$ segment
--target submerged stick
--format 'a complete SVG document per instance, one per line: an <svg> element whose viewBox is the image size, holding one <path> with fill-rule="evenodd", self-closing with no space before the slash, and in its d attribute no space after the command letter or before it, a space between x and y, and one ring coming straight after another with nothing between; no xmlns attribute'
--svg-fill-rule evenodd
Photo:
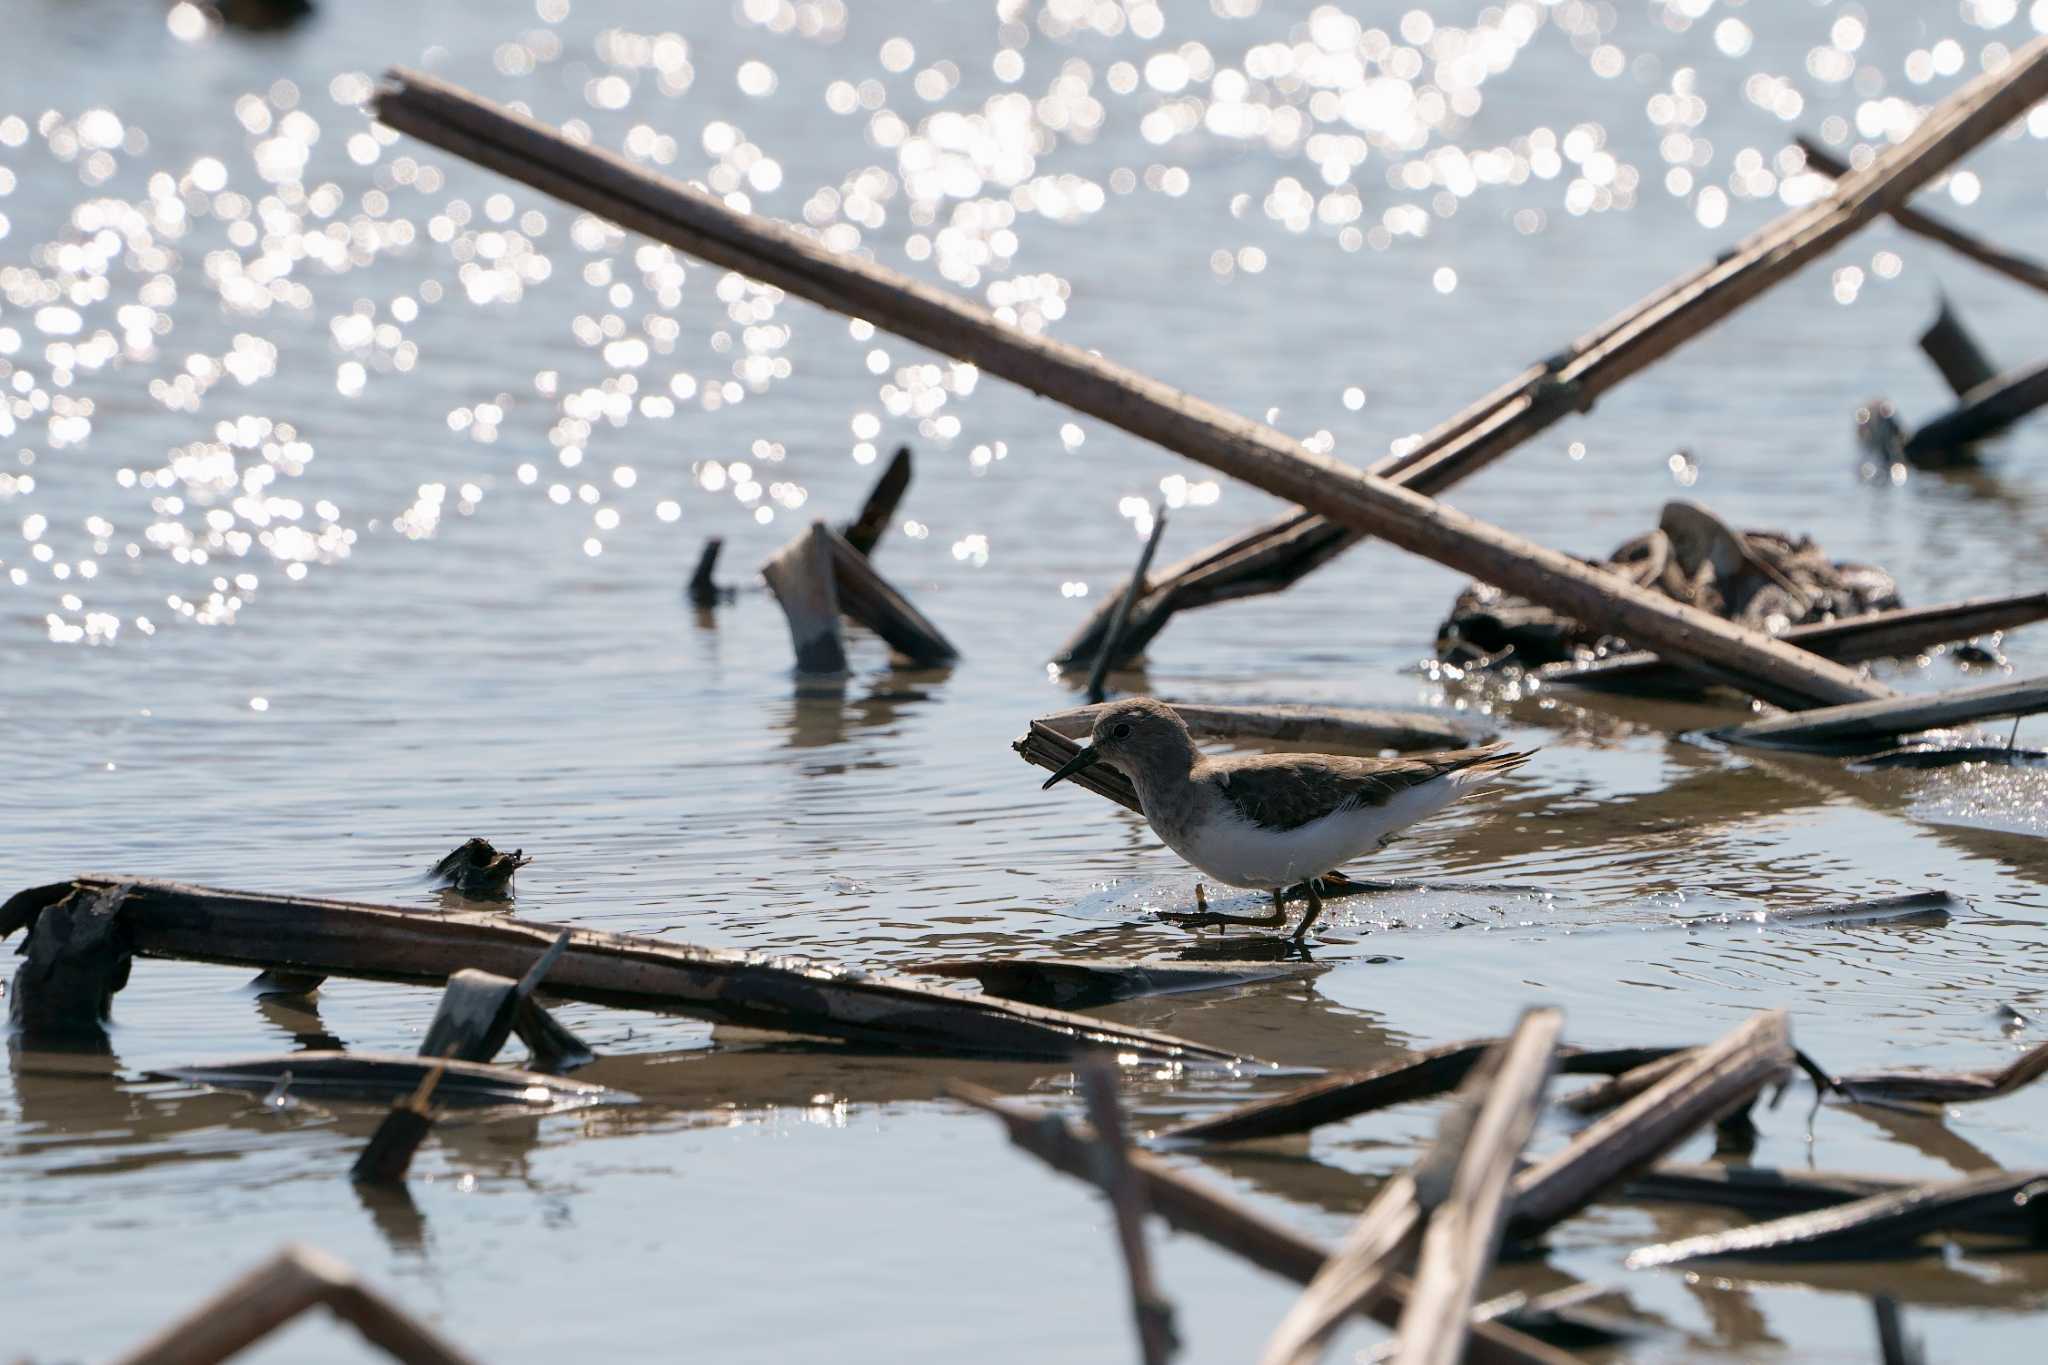
<svg viewBox="0 0 2048 1365"><path fill-rule="evenodd" d="M1941 1072L1892 1071L1854 1074L1833 1079L1837 1092L1848 1102L1952 1104L1984 1101L2004 1097L2028 1085L2048 1073L2048 1042L2030 1049L2003 1068L1975 1071Z"/></svg>
<svg viewBox="0 0 2048 1365"><path fill-rule="evenodd" d="M1633 1270L1705 1259L1789 1260L1846 1259L1896 1255L1913 1249L1924 1236L1935 1232L1981 1225L1986 1219L2001 1220L2048 1194L2048 1181L2038 1173L1991 1171L1953 1181L1929 1183L1807 1213L1642 1248L1630 1254L1624 1263Z"/></svg>
<svg viewBox="0 0 2048 1365"><path fill-rule="evenodd" d="M2048 403L2048 361L1986 380L1962 395L1955 407L1916 428L1903 444L1903 455L1916 464L1932 460L1939 462L1950 453L1996 435Z"/></svg>
<svg viewBox="0 0 2048 1365"><path fill-rule="evenodd" d="M1143 1227L1149 1208L1144 1183L1131 1165L1114 1067L1098 1060L1081 1067L1079 1078L1096 1137L1097 1155L1103 1170L1101 1182L1114 1210L1120 1246L1126 1269L1144 1365L1164 1365L1179 1347L1172 1306L1155 1283Z"/></svg>
<svg viewBox="0 0 2048 1365"><path fill-rule="evenodd" d="M1844 663L1913 655L1940 645L2030 624L2048 618L2048 591L1984 598L1925 608L1870 613L1817 624L1791 627L1778 637L1801 648ZM1599 690L1638 691L1667 691L1683 685L1697 690L1698 678L1666 663L1653 653L1638 651L1613 656L1583 665L1562 663L1545 666L1537 671L1542 681Z"/></svg>
<svg viewBox="0 0 2048 1365"><path fill-rule="evenodd" d="M1149 569L1165 529L1165 509L1154 507L1152 525L1128 585L1109 620L1100 650L1095 657L1086 685L1086 693L1091 703L1103 703L1106 676L1113 664L1125 656L1123 642L1132 607L1145 590Z"/></svg>
<svg viewBox="0 0 2048 1365"><path fill-rule="evenodd" d="M1879 1340L1881 1365L1925 1365L1924 1351L1919 1339L1906 1336L1897 1301L1889 1294L1874 1295L1872 1302Z"/></svg>
<svg viewBox="0 0 2048 1365"><path fill-rule="evenodd" d="M718 201L601 152L572 144L554 131L433 78L399 70L376 103L380 120L683 249L971 362L1359 531L1373 534L1566 614L1600 621L1679 662L1735 672L1759 696L1824 704L1889 695L1888 690L1824 661L1631 585L1315 452L1269 427L1252 423L1063 342L1001 326L984 310L856 257L834 255L795 230L735 213ZM1496 414L1498 421L1450 439L1430 458L1430 467L1448 469L1482 456L1497 441L1518 442L1629 377L1832 247L2048 94L2048 39L2030 44L1938 105L1911 135L1838 185L1835 196L1791 213L1730 258L1593 347L1561 363Z"/></svg>
<svg viewBox="0 0 2048 1365"><path fill-rule="evenodd" d="M718 586L713 577L716 564L722 550L723 542L721 537L713 536L707 539L687 588L687 594L693 605L710 608L730 596L730 590Z"/></svg>
<svg viewBox="0 0 2048 1365"><path fill-rule="evenodd" d="M375 1291L363 1285L349 1266L315 1248L289 1244L272 1258L136 1348L119 1356L112 1365L216 1365L248 1348L313 1307L322 1305L386 1354L408 1365L473 1365L472 1358Z"/></svg>
<svg viewBox="0 0 2048 1365"><path fill-rule="evenodd" d="M1157 1135L1162 1140L1217 1142L1246 1141L1294 1134L1371 1111L1446 1093L1461 1085L1492 1044L1492 1040L1467 1040L1441 1045L1367 1071L1335 1075L1266 1100L1255 1101L1210 1118L1183 1123Z"/></svg>
<svg viewBox="0 0 2048 1365"><path fill-rule="evenodd" d="M882 638L899 654L922 666L942 666L959 658L958 651L937 627L873 569L869 559L839 534L819 522L814 524L813 535L819 538L828 552L840 610Z"/></svg>
<svg viewBox="0 0 2048 1365"><path fill-rule="evenodd" d="M1527 1169L1517 1179L1510 1234L1526 1241L1587 1206L1602 1193L1650 1164L1694 1132L1749 1103L1760 1090L1786 1076L1794 1063L1786 1014L1781 1010L1761 1012L1714 1044L1699 1050L1683 1067L1592 1124L1561 1151Z"/></svg>
<svg viewBox="0 0 2048 1365"><path fill-rule="evenodd" d="M1133 1149L1127 1159L1143 1179L1152 1209L1174 1228L1194 1234L1260 1268L1300 1284L1307 1284L1331 1254L1328 1247L1278 1222L1232 1196L1199 1183L1143 1149ZM1011 1142L1059 1171L1099 1187L1102 1183L1091 1134L1051 1112L1005 1098L983 1087L957 1081L947 1087L953 1097L1000 1120ZM1495 1322L1474 1324L1466 1358L1472 1365L1578 1365L1574 1357ZM1410 1286L1398 1275L1388 1285L1388 1294L1363 1309L1367 1316L1392 1327Z"/></svg>
<svg viewBox="0 0 2048 1365"><path fill-rule="evenodd" d="M446 1068L438 1065L430 1070L411 1095L394 1103L391 1112L382 1120L351 1169L351 1179L361 1183L378 1184L402 1184L417 1150L431 1129L434 1118L429 1101Z"/></svg>
<svg viewBox="0 0 2048 1365"><path fill-rule="evenodd" d="M1889 210L1891 217L1904 229L1941 244L2024 285L2048 294L2048 268L2025 257L1987 243L1901 201ZM1850 168L1809 137L1801 135L1794 140L1805 154L1808 169L1838 181L1851 174Z"/></svg>
<svg viewBox="0 0 2048 1365"><path fill-rule="evenodd" d="M1156 995L1226 988L1279 979L1298 979L1328 970L1328 964L1300 961L1242 961L1190 962L1167 958L1129 960L1019 957L926 960L912 966L917 973L974 979L992 996L1067 1009L1087 1008L1122 1000Z"/></svg>
<svg viewBox="0 0 2048 1365"><path fill-rule="evenodd" d="M2048 678L2032 678L1953 689L1930 695L1904 696L1770 717L1711 732L1714 736L1731 744L1847 756L1883 748L1898 736L1996 718L2027 715L2048 709Z"/></svg>
<svg viewBox="0 0 2048 1365"><path fill-rule="evenodd" d="M615 1007L688 1015L729 1025L944 1054L1068 1058L1096 1048L1185 1061L1238 1060L1224 1050L1098 1019L948 991L846 968L579 928L548 976L549 995ZM54 887L31 888L0 905L0 926L63 894L66 887L125 888L121 914L137 954L438 985L469 966L507 976L522 973L553 944L562 930L505 916L421 911L311 897L257 895L159 880L85 877Z"/></svg>

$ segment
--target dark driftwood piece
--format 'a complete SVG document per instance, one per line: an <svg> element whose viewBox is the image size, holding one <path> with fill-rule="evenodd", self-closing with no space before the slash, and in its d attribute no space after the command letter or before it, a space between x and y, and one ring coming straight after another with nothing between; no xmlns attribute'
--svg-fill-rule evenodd
<svg viewBox="0 0 2048 1365"><path fill-rule="evenodd" d="M841 533L849 544L864 558L872 554L893 520L895 512L909 486L912 475L912 453L908 445L898 447L856 517L844 527Z"/></svg>
<svg viewBox="0 0 2048 1365"><path fill-rule="evenodd" d="M1152 1210L1173 1227L1193 1234L1269 1272L1306 1286L1329 1257L1331 1250L1229 1195L1206 1187L1141 1149L1133 1149L1127 1159L1144 1181ZM954 1097L1001 1120L1011 1142L1061 1172L1100 1187L1104 1179L1091 1133L1053 1113L1003 1097L983 1087L957 1082L947 1088ZM1476 1323L1468 1344L1466 1359L1472 1365L1576 1365L1575 1358L1498 1323ZM1392 1327L1411 1285L1398 1275L1389 1281L1384 1295L1363 1306L1365 1315Z"/></svg>
<svg viewBox="0 0 2048 1365"><path fill-rule="evenodd" d="M474 1365L472 1358L375 1291L362 1284L349 1266L311 1247L293 1244L142 1344L116 1358L112 1365L214 1365L233 1357L312 1308L321 1306L352 1327L383 1353L408 1365Z"/></svg>
<svg viewBox="0 0 2048 1365"><path fill-rule="evenodd" d="M2042 292L2048 292L2048 268L2029 259L1988 244L1932 216L1911 207L1902 200L1888 211L1899 226L1913 233L1938 242L1991 269ZM1808 137L1802 135L1796 139L1806 158L1808 168L1818 173L1839 180L1851 173L1848 167Z"/></svg>
<svg viewBox="0 0 2048 1365"><path fill-rule="evenodd" d="M2048 402L2048 361L1988 379L1960 396L1957 406L1916 428L1904 442L1904 456L1913 463L1949 463L1948 457L1958 450L1998 434Z"/></svg>
<svg viewBox="0 0 2048 1365"><path fill-rule="evenodd" d="M795 651L798 672L828 675L847 671L832 555L823 523L814 523L762 566L762 575L785 613Z"/></svg>
<svg viewBox="0 0 2048 1365"><path fill-rule="evenodd" d="M380 120L671 244L957 356L1333 519L1575 617L1611 620L1617 632L1680 661L1738 674L1765 695L1825 704L1888 695L1888 690L1805 653L1623 583L1573 560L1311 451L1273 429L1246 421L1063 342L998 325L984 310L851 255L833 254L797 231L737 214L709 195L689 190L431 77L400 70L376 101ZM2035 42L1949 96L1908 137L1838 185L1835 195L1793 212L1616 332L1511 390L1485 430L1469 429L1411 468L1451 469L1474 459L1497 440L1514 444L1671 351L1895 204L2048 93L2048 41Z"/></svg>
<svg viewBox="0 0 2048 1365"><path fill-rule="evenodd" d="M394 1098L415 1092L427 1077L438 1074L434 1095L443 1105L473 1107L511 1106L550 1109L636 1102L629 1093L504 1066L425 1056L348 1051L304 1051L292 1053L156 1069L148 1075L220 1088L270 1092L281 1087L284 1094L321 1099L390 1103Z"/></svg>
<svg viewBox="0 0 2048 1365"><path fill-rule="evenodd" d="M2048 618L2048 591L1973 600L1932 607L1870 613L1819 624L1790 627L1780 638L1812 652L1845 663L1914 655L1937 646L2015 628ZM1598 690L1653 693L1698 692L1704 684L1698 676L1666 664L1653 653L1630 652L1583 665L1552 664L1537 670L1542 681Z"/></svg>
<svg viewBox="0 0 2048 1365"><path fill-rule="evenodd" d="M942 1053L1066 1058L1096 1047L1183 1061L1235 1060L1229 1052L1154 1032L1045 1009L941 990L835 966L579 929L548 978L549 995L611 1006L687 1015L736 1026ZM76 889L127 889L120 914L138 954L439 985L466 966L509 976L523 972L556 941L561 929L497 915L420 911L307 897L253 895L157 880L90 878L21 892L0 906L0 933Z"/></svg>
<svg viewBox="0 0 2048 1365"><path fill-rule="evenodd" d="M1849 1102L1902 1103L1943 1105L1984 1101L2004 1097L2030 1084L2048 1072L2048 1042L2027 1050L2004 1068L1976 1071L1941 1072L1903 1071L1860 1073L1834 1078L1834 1085L1841 1098Z"/></svg>
<svg viewBox="0 0 2048 1365"><path fill-rule="evenodd" d="M1627 1257L1628 1268L1639 1269L1705 1259L1788 1260L1852 1259L1913 1253L1923 1237L1936 1232L1982 1226L1987 1219L2002 1220L2048 1192L2048 1180L2037 1173L1994 1171L1945 1182L1918 1185L1811 1212L1642 1248Z"/></svg>
<svg viewBox="0 0 2048 1365"><path fill-rule="evenodd" d="M1998 370L1960 320L1944 296L1940 301L1936 317L1917 343L1958 397L1996 377Z"/></svg>
<svg viewBox="0 0 2048 1365"><path fill-rule="evenodd" d="M1782 1010L1759 1013L1717 1042L1698 1050L1683 1066L1589 1126L1564 1149L1518 1175L1509 1235L1527 1241L1588 1205L1601 1193L1654 1162L1692 1133L1749 1104L1762 1089L1787 1077L1794 1061L1786 1016Z"/></svg>
<svg viewBox="0 0 2048 1365"><path fill-rule="evenodd" d="M1127 961L1067 958L940 959L914 965L919 973L978 980L984 991L996 997L1065 1009L1081 1009L1144 996L1225 988L1272 980L1303 978L1327 970L1327 964L1304 962L1189 962L1161 957Z"/></svg>
<svg viewBox="0 0 2048 1365"><path fill-rule="evenodd" d="M722 550L723 542L721 537L708 537L685 591L689 599L695 606L709 608L733 597L732 589L718 585L714 579L715 567Z"/></svg>
<svg viewBox="0 0 2048 1365"><path fill-rule="evenodd" d="M1164 532L1166 521L1164 510L1155 507L1152 526L1125 591L1117 600L1092 663L1085 690L1090 703L1104 702L1106 679L1111 667L1129 655L1123 646L1133 606L1144 592L1150 567Z"/></svg>
<svg viewBox="0 0 2048 1365"><path fill-rule="evenodd" d="M821 522L814 524L813 533L820 536L829 552L840 611L883 638L896 652L923 666L938 666L957 660L959 653L938 629L875 571L866 556Z"/></svg>
<svg viewBox="0 0 2048 1365"><path fill-rule="evenodd" d="M1165 1365L1179 1347L1172 1308L1154 1279L1143 1227L1150 1208L1144 1182L1131 1163L1114 1067L1098 1058L1082 1066L1079 1077L1103 1170L1103 1186L1113 1210L1133 1306L1133 1312L1144 1365Z"/></svg>
<svg viewBox="0 0 2048 1365"><path fill-rule="evenodd" d="M433 877L461 894L472 898L501 900L509 897L511 879L518 870L532 861L521 849L508 853L499 852L486 838L471 837L438 861L432 871Z"/></svg>
<svg viewBox="0 0 2048 1365"><path fill-rule="evenodd" d="M2033 714L2048 708L2048 678L2008 680L1980 686L1952 689L1929 695L1904 696L1774 716L1711 732L1715 737L1732 744L1845 756L1883 749L1901 735L1998 718Z"/></svg>
<svg viewBox="0 0 2048 1365"><path fill-rule="evenodd" d="M442 1068L431 1069L411 1095L394 1103L391 1111L379 1125L351 1168L351 1179L360 1183L378 1185L402 1185L418 1147L431 1130L434 1116L430 1106L432 1094L443 1074Z"/></svg>
<svg viewBox="0 0 2048 1365"><path fill-rule="evenodd" d="M1410 751L1436 750L1478 746L1495 737L1495 730L1481 722L1453 714L1418 709L1343 707L1298 704L1234 705L1168 702L1196 738L1312 746L1331 752L1375 754L1385 750ZM1081 739L1089 735L1101 706L1088 705L1045 714L1034 721L1068 738Z"/></svg>
<svg viewBox="0 0 2048 1365"><path fill-rule="evenodd" d="M567 949L571 934L565 929L518 981L469 968L453 973L419 1050L424 1057L451 1057L467 1061L488 1062L495 1058L515 1026L536 987Z"/></svg>
<svg viewBox="0 0 2048 1365"><path fill-rule="evenodd" d="M1498 1053L1482 1085L1468 1080L1475 1108L1454 1168L1448 1171L1448 1187L1432 1211L1417 1258L1413 1287L1397 1328L1403 1365L1458 1365L1474 1311L1479 1284L1497 1256L1507 1210L1510 1182L1536 1122L1555 1063L1555 1051L1563 1017L1554 1009L1530 1010Z"/></svg>
<svg viewBox="0 0 2048 1365"><path fill-rule="evenodd" d="M28 1046L103 1045L113 995L124 987L130 975L132 949L120 912L124 894L120 887L77 888L41 910L21 950L25 960L16 971L8 992L10 1025L22 1042Z"/></svg>

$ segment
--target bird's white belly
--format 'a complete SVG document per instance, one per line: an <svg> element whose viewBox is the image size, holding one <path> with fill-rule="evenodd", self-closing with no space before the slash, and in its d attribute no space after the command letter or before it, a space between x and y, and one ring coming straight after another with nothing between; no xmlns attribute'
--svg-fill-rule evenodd
<svg viewBox="0 0 2048 1365"><path fill-rule="evenodd" d="M1353 805L1289 830L1263 829L1229 810L1197 825L1177 842L1167 841L1179 856L1206 874L1229 885L1268 890L1288 887L1326 874L1346 862L1375 849L1389 835L1442 809L1461 793L1451 781L1440 779L1398 792L1385 806Z"/></svg>

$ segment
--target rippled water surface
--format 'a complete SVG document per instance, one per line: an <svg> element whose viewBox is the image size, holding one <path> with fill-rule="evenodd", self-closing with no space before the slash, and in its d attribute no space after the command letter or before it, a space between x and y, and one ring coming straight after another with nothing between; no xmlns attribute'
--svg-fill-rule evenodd
<svg viewBox="0 0 2048 1365"><path fill-rule="evenodd" d="M514 908L522 917L897 968L944 953L1170 953L1186 943L1146 910L1188 903L1195 881L1134 819L1071 787L1044 794L1007 742L1076 692L1044 659L1125 576L1159 502L1172 559L1272 514L1271 500L965 367L616 230L374 125L361 108L384 67L418 65L767 212L1365 464L1824 186L1786 148L1803 131L1848 152L1904 135L1928 103L2048 27L2043 4L1438 4L1419 9L962 0L927 5L335 4L283 31L220 29L199 9L22 0L9 15L0 122L0 891L96 869L436 906L423 870L468 834L528 850ZM112 1356L292 1238L339 1254L482 1358L1126 1359L1123 1279L1101 1204L938 1096L955 1075L1066 1104L1064 1069L822 1055L580 1005L561 1014L607 1056L588 1076L642 1095L638 1108L442 1128L422 1155L412 1211L358 1199L343 1175L375 1112L262 1102L144 1078L150 1067L320 1043L409 1051L434 1009L426 991L334 981L311 1013L252 1000L238 971L148 960L118 999L111 1064L21 1054L0 1085L0 1350L51 1360ZM1349 1067L1507 1024L1524 1003L1561 1003L1574 1042L1694 1041L1772 1005L1831 1067L1993 1066L2041 1038L2044 787L2036 772L1858 773L1812 759L1740 757L1673 737L1727 713L1544 696L1491 704L1491 724L1542 753L1497 794L1422 827L1362 870L1428 886L1333 905L1314 979L1129 1004L1111 1014L1287 1064ZM1979 474L1895 479L1858 468L1851 414L1879 394L1918 421L1948 400L1912 341L1945 293L2001 365L2038 361L2044 300L1882 222L1704 338L1454 492L1459 507L1569 551L1604 554L1680 495L1892 570L1911 605L2038 586L2048 574L2048 486L2039 424L1996 444ZM1890 1286L1940 1359L2027 1359L2048 1265L1962 1253L1897 1269L1804 1268L1751 1279L1619 1270L1627 1248L1716 1224L1711 1213L1607 1205L1499 1283L1616 1282L1665 1329L1626 1350L1638 1360L1873 1359L1866 1294ZM1181 618L1122 686L1185 699L1483 706L1417 669L1458 577L1370 544L1284 594ZM753 569L812 519L848 517L897 443L915 449L917 478L876 559L961 648L950 671L905 671L862 633L844 686L796 685L784 621ZM1924 1119L1786 1105L1765 1118L1759 1162L1902 1174L2048 1165L2048 1090ZM1173 1159L1295 1225L1332 1239L1432 1130L1429 1107L1354 1121L1282 1150ZM1247 1359L1295 1291L1186 1237L1158 1251L1192 1361ZM1995 241L2038 252L2048 203L2045 106L1922 194L1924 205ZM1947 927L1764 928L1744 913L1927 888L1971 902ZM1139 1074L1126 1090L1145 1127L1225 1106L1280 1080ZM735 602L700 613L679 592L705 536L722 536ZM358 1359L343 1329L305 1323L258 1357ZM1909 689L1970 680L1941 656L1881 672ZM2048 648L2022 631L2002 644L2015 673L2040 672Z"/></svg>

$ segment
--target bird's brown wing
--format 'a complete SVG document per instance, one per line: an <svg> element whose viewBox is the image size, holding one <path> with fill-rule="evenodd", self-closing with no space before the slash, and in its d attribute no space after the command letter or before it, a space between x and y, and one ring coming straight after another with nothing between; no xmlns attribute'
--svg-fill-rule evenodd
<svg viewBox="0 0 2048 1365"><path fill-rule="evenodd" d="M1289 830L1305 825L1346 805L1382 806L1404 791L1443 776L1466 769L1505 772L1528 760L1528 752L1510 752L1498 744L1486 748L1411 754L1393 758L1316 755L1265 755L1220 764L1218 788L1233 807L1251 823L1266 829Z"/></svg>

